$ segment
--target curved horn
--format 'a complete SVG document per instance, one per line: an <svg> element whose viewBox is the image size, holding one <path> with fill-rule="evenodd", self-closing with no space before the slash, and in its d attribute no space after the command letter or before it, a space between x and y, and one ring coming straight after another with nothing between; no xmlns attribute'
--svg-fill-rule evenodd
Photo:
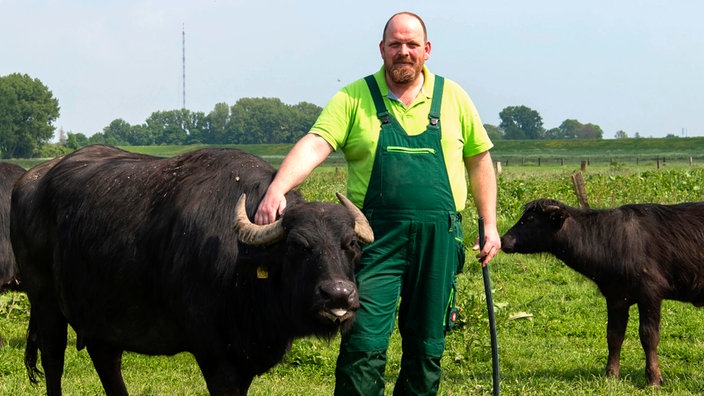
<svg viewBox="0 0 704 396"><path fill-rule="evenodd" d="M340 202L344 205L355 220L355 231L362 243L369 244L374 241L373 231L366 217L359 208L343 195L337 192L336 195Z"/></svg>
<svg viewBox="0 0 704 396"><path fill-rule="evenodd" d="M258 225L251 222L248 217L245 208L246 196L243 192L236 205L235 210L236 215L235 220L235 229L238 234L238 239L242 242L249 245L260 247L272 244L282 239L284 235L284 230L280 219L268 225Z"/></svg>

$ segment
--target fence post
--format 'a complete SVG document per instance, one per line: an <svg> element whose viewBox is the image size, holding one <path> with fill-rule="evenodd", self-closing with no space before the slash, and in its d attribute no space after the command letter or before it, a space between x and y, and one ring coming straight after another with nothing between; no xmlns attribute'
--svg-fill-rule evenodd
<svg viewBox="0 0 704 396"><path fill-rule="evenodd" d="M589 204L588 202L586 190L581 170L571 175L571 178L578 201L580 208L589 208Z"/></svg>

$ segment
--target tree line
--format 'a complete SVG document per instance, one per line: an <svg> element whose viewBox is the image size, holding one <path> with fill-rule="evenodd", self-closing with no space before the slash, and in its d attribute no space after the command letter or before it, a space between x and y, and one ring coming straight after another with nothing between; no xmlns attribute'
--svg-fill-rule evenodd
<svg viewBox="0 0 704 396"><path fill-rule="evenodd" d="M603 139L603 131L599 126L591 123L583 124L574 119L567 119L561 123L561 125L555 128L549 129L544 129L542 118L538 112L525 106L511 106L503 109L499 115L501 122L496 131L490 127L494 133L494 138L514 139L518 140L535 139ZM497 131L500 136L495 136Z"/></svg>
<svg viewBox="0 0 704 396"><path fill-rule="evenodd" d="M53 122L59 117L59 102L42 82L25 74L15 73L0 78L0 155L4 158L12 158L59 155L90 144L104 144L120 146L139 145L241 144L294 143L310 129L323 109L313 103L303 102L293 105L286 104L277 98L242 98L232 105L217 103L209 113L191 111L186 109L162 111L155 111L142 124L132 125L120 118L115 119L101 131L88 136L81 132L59 130L57 144L48 143L54 136ZM542 118L537 111L525 106L510 106L503 109L499 115L501 121L499 126L484 124L492 139L603 139L603 131L599 126L591 123L584 124L574 119L566 119L560 126L550 129L544 128ZM627 138L625 131L617 131L615 138Z"/></svg>
<svg viewBox="0 0 704 396"><path fill-rule="evenodd" d="M304 135L312 126L322 109L314 104L303 102L293 105L285 104L276 98L242 98L230 107L225 103L217 103L213 110L207 114L184 109L165 111L157 111L151 114L143 124L131 125L122 119L115 119L100 132L88 137L81 133L67 132L65 145L73 150L89 144L128 145L179 145L202 144L261 144L294 142Z"/></svg>

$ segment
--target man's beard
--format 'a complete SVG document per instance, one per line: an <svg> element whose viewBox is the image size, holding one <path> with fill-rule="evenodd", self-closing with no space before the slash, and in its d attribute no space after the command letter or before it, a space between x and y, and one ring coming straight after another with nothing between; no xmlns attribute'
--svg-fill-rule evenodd
<svg viewBox="0 0 704 396"><path fill-rule="evenodd" d="M393 64L389 70L389 73L392 81L397 84L406 84L410 83L415 80L419 73L421 69L417 69L416 65L402 64Z"/></svg>

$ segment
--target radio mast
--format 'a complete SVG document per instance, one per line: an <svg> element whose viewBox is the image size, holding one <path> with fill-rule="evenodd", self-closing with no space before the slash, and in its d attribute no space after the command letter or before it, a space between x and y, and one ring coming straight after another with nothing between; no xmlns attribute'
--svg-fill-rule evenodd
<svg viewBox="0 0 704 396"><path fill-rule="evenodd" d="M185 24L182 24L182 98L183 102L182 103L182 109L186 110L186 76L185 53Z"/></svg>

